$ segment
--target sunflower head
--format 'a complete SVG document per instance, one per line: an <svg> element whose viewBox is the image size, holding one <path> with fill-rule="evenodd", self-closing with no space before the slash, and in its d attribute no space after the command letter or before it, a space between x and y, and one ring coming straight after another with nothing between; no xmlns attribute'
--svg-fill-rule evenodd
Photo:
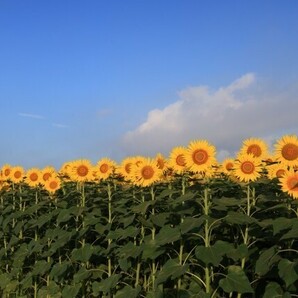
<svg viewBox="0 0 298 298"><path fill-rule="evenodd" d="M102 158L102 159L98 161L95 167L95 176L97 179L104 180L108 179L114 172L116 168L116 162L108 158Z"/></svg>
<svg viewBox="0 0 298 298"><path fill-rule="evenodd" d="M2 166L1 171L2 176L3 180L9 180L11 176L11 174L12 166L10 164L6 164Z"/></svg>
<svg viewBox="0 0 298 298"><path fill-rule="evenodd" d="M168 164L168 163L165 157L160 153L158 153L155 157L156 163L158 168L163 171L163 172L167 170Z"/></svg>
<svg viewBox="0 0 298 298"><path fill-rule="evenodd" d="M174 172L175 173L180 174L184 173L187 169L186 161L187 149L188 148L183 147L179 146L181 147L175 147L171 150L169 158L169 166Z"/></svg>
<svg viewBox="0 0 298 298"><path fill-rule="evenodd" d="M245 140L244 140L241 148L239 153L242 155L245 154L250 154L254 157L258 158L262 158L268 155L268 146L264 140L257 138L249 138Z"/></svg>
<svg viewBox="0 0 298 298"><path fill-rule="evenodd" d="M266 166L267 173L268 171L267 175L269 179L280 178L287 172L288 168L289 167L282 163L276 163L272 164Z"/></svg>
<svg viewBox="0 0 298 298"><path fill-rule="evenodd" d="M135 175L131 176L133 184L144 187L149 186L156 182L160 179L162 173L161 169L159 169L155 161L156 160L153 160L148 158L134 168L134 174Z"/></svg>
<svg viewBox="0 0 298 298"><path fill-rule="evenodd" d="M296 172L293 170L288 170L290 171L286 171L284 175L280 178L279 178L281 186L283 191L287 193L295 199L298 199L298 172Z"/></svg>
<svg viewBox="0 0 298 298"><path fill-rule="evenodd" d="M50 194L54 194L61 186L61 182L59 178L55 175L50 177L45 181L44 185L44 189L48 191Z"/></svg>
<svg viewBox="0 0 298 298"><path fill-rule="evenodd" d="M82 182L91 181L94 179L93 172L93 167L90 161L86 159L82 159L72 162L71 166L70 179L77 182Z"/></svg>
<svg viewBox="0 0 298 298"><path fill-rule="evenodd" d="M290 166L297 166L298 164L298 139L297 135L286 135L279 139L275 145L275 153L277 160Z"/></svg>
<svg viewBox="0 0 298 298"><path fill-rule="evenodd" d="M223 173L227 175L231 175L233 171L234 167L235 159L231 158L226 158L226 160L225 158L221 164L221 169Z"/></svg>
<svg viewBox="0 0 298 298"><path fill-rule="evenodd" d="M24 177L24 172L25 174L24 168L20 166L16 166L11 168L11 173L10 178L13 183L18 183L22 181L23 181Z"/></svg>
<svg viewBox="0 0 298 298"><path fill-rule="evenodd" d="M48 166L46 167L41 170L42 178L43 182L47 181L50 178L55 175L57 175L56 172L55 168L51 166Z"/></svg>
<svg viewBox="0 0 298 298"><path fill-rule="evenodd" d="M25 181L30 187L36 187L40 184L41 184L43 180L42 179L42 173L40 169L38 168L31 168L26 172L26 176Z"/></svg>
<svg viewBox="0 0 298 298"><path fill-rule="evenodd" d="M116 173L125 179L129 181L133 175L133 170L136 165L135 157L128 157L124 159L123 159L121 163L116 169Z"/></svg>
<svg viewBox="0 0 298 298"><path fill-rule="evenodd" d="M241 181L248 182L257 180L261 175L262 168L260 159L256 158L251 154L242 154L244 155L239 155L234 165L234 175Z"/></svg>

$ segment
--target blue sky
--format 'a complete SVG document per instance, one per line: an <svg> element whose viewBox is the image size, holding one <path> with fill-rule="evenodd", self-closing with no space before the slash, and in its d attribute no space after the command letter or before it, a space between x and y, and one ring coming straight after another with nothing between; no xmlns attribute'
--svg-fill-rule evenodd
<svg viewBox="0 0 298 298"><path fill-rule="evenodd" d="M0 122L1 128L0 165L7 163L27 167L51 165L59 168L63 162L75 159L86 158L94 162L106 156L119 161L126 156L140 154L153 156L160 151L167 155L173 146L186 145L193 139L206 138L215 145L220 158L234 154L246 137L261 137L272 143L283 134L298 133L297 113L298 107L298 2L294 0L246 0L240 1L164 0L72 1L0 0Z"/></svg>

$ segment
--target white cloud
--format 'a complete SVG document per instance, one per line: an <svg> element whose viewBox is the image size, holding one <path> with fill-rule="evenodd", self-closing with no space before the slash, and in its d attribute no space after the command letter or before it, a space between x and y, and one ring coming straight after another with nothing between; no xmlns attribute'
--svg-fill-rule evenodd
<svg viewBox="0 0 298 298"><path fill-rule="evenodd" d="M297 113L298 107L298 102L291 92L276 92L272 90L261 90L255 75L249 72L227 86L214 91L205 86L191 87L179 92L179 100L162 109L155 109L149 112L147 120L132 131L127 132L123 137L122 144L127 155L133 154L154 155L158 152L168 153L174 146L187 145L190 140L197 139L207 139L217 147L219 159L235 153L239 148L244 139L250 137L260 137L270 141L285 133L297 133L298 129Z"/></svg>
<svg viewBox="0 0 298 298"><path fill-rule="evenodd" d="M41 120L45 118L44 117L40 115L28 113L18 113L19 116L24 117L30 118L37 119Z"/></svg>

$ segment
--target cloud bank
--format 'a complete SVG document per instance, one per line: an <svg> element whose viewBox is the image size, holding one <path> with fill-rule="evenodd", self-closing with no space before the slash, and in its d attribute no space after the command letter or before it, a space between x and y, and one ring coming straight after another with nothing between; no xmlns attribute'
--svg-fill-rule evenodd
<svg viewBox="0 0 298 298"><path fill-rule="evenodd" d="M206 86L190 87L178 93L179 99L175 102L162 109L155 109L149 112L146 121L138 126L135 130L127 132L123 137L122 144L127 155L143 154L151 156L161 152L167 155L173 147L188 144L190 140L199 139L207 139L216 146L219 159L235 154L244 139L250 137L261 137L269 142L285 133L297 133L298 129L297 113L298 107L298 100L289 92L277 93L270 90L260 90L256 77L253 73L248 73L239 78L226 87L222 87L215 91L211 90Z"/></svg>

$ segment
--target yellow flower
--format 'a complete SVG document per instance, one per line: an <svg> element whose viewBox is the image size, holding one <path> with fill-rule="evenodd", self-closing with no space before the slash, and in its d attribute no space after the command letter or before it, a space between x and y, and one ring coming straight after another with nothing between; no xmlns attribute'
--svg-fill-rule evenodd
<svg viewBox="0 0 298 298"><path fill-rule="evenodd" d="M116 167L116 162L108 158L104 158L100 160L99 160L96 165L95 168L95 177L98 179L105 180L111 176L114 172Z"/></svg>
<svg viewBox="0 0 298 298"><path fill-rule="evenodd" d="M266 168L268 172L268 174L267 174L269 179L280 178L285 174L288 169L288 168L285 164L281 163L279 163L275 164L267 165Z"/></svg>
<svg viewBox="0 0 298 298"><path fill-rule="evenodd" d="M164 156L160 153L158 153L155 157L156 163L158 168L163 171L163 172L167 170L168 166L168 162Z"/></svg>
<svg viewBox="0 0 298 298"><path fill-rule="evenodd" d="M187 149L184 147L174 147L171 152L169 158L169 167L173 169L177 174L181 174L187 170L186 161Z"/></svg>
<svg viewBox="0 0 298 298"><path fill-rule="evenodd" d="M196 173L204 171L211 167L212 165L216 163L215 155L216 151L214 146L210 144L205 140L195 140L197 141L192 141L188 146L187 155L186 153L185 159L186 165L192 172Z"/></svg>
<svg viewBox="0 0 298 298"><path fill-rule="evenodd" d="M3 165L1 169L2 177L3 180L9 180L10 178L12 167L10 164L6 164L4 165Z"/></svg>
<svg viewBox="0 0 298 298"><path fill-rule="evenodd" d="M43 183L47 181L50 178L57 175L56 172L55 168L51 166L46 166L48 167L43 168L41 171Z"/></svg>
<svg viewBox="0 0 298 298"><path fill-rule="evenodd" d="M59 188L60 190L61 184L61 183L60 179L56 176L51 176L45 181L44 185L44 189L48 191L50 194L54 194Z"/></svg>
<svg viewBox="0 0 298 298"><path fill-rule="evenodd" d="M137 185L144 187L149 186L156 182L160 179L162 171L157 167L155 160L152 160L148 158L134 168L134 176L132 176L132 182Z"/></svg>
<svg viewBox="0 0 298 298"><path fill-rule="evenodd" d="M82 159L74 161L71 164L70 179L77 182L82 182L91 181L94 179L93 174L93 167L90 161L85 159Z"/></svg>
<svg viewBox="0 0 298 298"><path fill-rule="evenodd" d="M13 183L18 183L22 181L23 180L25 171L24 171L23 167L19 166L15 166L17 167L12 167L11 169L10 178Z"/></svg>
<svg viewBox="0 0 298 298"><path fill-rule="evenodd" d="M226 160L225 158L221 164L221 169L223 173L227 175L231 175L234 167L235 160L232 158L226 158Z"/></svg>
<svg viewBox="0 0 298 298"><path fill-rule="evenodd" d="M286 135L279 139L275 145L275 152L277 160L287 165L292 166L298 165L298 139L297 135Z"/></svg>
<svg viewBox="0 0 298 298"><path fill-rule="evenodd" d="M240 155L247 154L252 154L253 156L254 157L259 158L263 158L267 156L268 154L268 146L264 140L257 138L249 138L245 140L244 141L239 153Z"/></svg>
<svg viewBox="0 0 298 298"><path fill-rule="evenodd" d="M286 173L280 178L279 178L282 188L283 191L288 193L291 196L296 199L298 199L298 172L295 172L292 170L288 171L286 171Z"/></svg>
<svg viewBox="0 0 298 298"><path fill-rule="evenodd" d="M30 187L37 187L42 181L42 174L40 169L38 168L31 168L26 172L26 176L25 181Z"/></svg>
<svg viewBox="0 0 298 298"><path fill-rule="evenodd" d="M116 173L122 176L126 180L130 180L133 174L133 169L135 166L135 164L136 162L134 157L128 157L124 159L123 159L121 163L116 169Z"/></svg>
<svg viewBox="0 0 298 298"><path fill-rule="evenodd" d="M247 182L256 180L260 177L260 173L262 169L261 165L261 161L257 158L256 158L251 154L247 154L243 155L240 155L235 162L234 167L234 175L241 181Z"/></svg>

